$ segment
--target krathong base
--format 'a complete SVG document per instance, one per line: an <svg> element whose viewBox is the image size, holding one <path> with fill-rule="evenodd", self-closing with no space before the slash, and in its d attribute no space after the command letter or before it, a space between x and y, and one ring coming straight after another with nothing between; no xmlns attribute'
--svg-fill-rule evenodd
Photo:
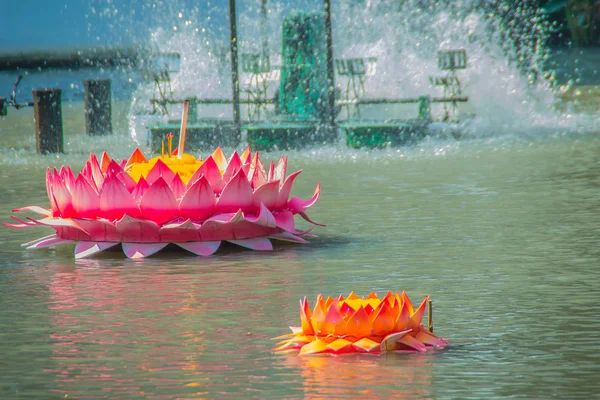
<svg viewBox="0 0 600 400"><path fill-rule="evenodd" d="M346 298L340 295L337 299L318 297L312 313L308 305L306 297L300 301L301 327L290 327L292 333L275 338L282 339L273 350L277 352L289 352L305 355L321 354L338 355L356 353L378 354L401 351L424 352L433 349L442 349L448 345L448 341L438 337L424 327L421 322L429 300L427 296L418 307L414 308L404 290L401 294L388 292L382 300L372 293L366 298L358 298L353 292Z"/></svg>
<svg viewBox="0 0 600 400"><path fill-rule="evenodd" d="M208 256L215 253L223 240L254 250L272 250L272 239L297 243L307 243L307 238L314 237L309 230L296 230L294 219L296 214L316 225L304 212L318 200L321 188L318 184L312 199L289 198L294 180L300 171L286 177L287 157L282 157L277 165L271 162L269 170L265 169L257 153L253 155L248 148L240 157L235 151L228 161L219 147L205 160L198 160L188 155L179 158L174 155L158 157L148 161L137 148L128 160L117 163L104 153L100 163L93 154L76 178L69 167L62 167L60 171L48 169L46 182L51 209L35 206L23 207L12 212L28 211L41 215L41 219L11 217L18 223L4 225L15 228L46 226L55 230L55 234L23 244L28 249L36 249L75 242L75 258L89 257L120 243L128 258L148 257L172 243L196 255Z"/></svg>

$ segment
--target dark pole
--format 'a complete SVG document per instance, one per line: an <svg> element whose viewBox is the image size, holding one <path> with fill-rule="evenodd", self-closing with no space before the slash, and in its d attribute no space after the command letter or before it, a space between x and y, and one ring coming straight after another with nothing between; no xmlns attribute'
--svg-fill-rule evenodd
<svg viewBox="0 0 600 400"><path fill-rule="evenodd" d="M108 79L102 79L100 80L83 80L84 86L85 100L84 104L85 124L85 133L90 136L112 134L111 97L111 81Z"/></svg>
<svg viewBox="0 0 600 400"><path fill-rule="evenodd" d="M267 16L267 0L261 0L260 19L260 33L262 40L262 56L265 61L268 56L268 37L266 32Z"/></svg>
<svg viewBox="0 0 600 400"><path fill-rule="evenodd" d="M333 53L332 34L331 11L331 5L330 0L324 0L325 19L325 30L327 46L327 61L328 91L328 102L330 125L333 130L335 127L335 91Z"/></svg>
<svg viewBox="0 0 600 400"><path fill-rule="evenodd" d="M33 91L34 119L37 152L41 154L54 153L63 153L63 127L61 103L61 89L52 89L37 89Z"/></svg>
<svg viewBox="0 0 600 400"><path fill-rule="evenodd" d="M229 0L230 22L230 31L231 39L230 43L232 75L233 115L234 122L237 138L241 136L240 112L239 103L239 84L238 61L238 56L237 52L238 48L237 40L236 15L235 0Z"/></svg>

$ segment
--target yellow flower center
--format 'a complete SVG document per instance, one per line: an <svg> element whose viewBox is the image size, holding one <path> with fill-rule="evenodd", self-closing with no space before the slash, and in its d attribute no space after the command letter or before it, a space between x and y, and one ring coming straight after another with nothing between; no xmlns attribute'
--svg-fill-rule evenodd
<svg viewBox="0 0 600 400"><path fill-rule="evenodd" d="M146 162L136 163L131 164L126 168L126 172L133 178L137 184L142 176L145 180L148 175L159 159L168 166L171 171L179 175L185 185L196 171L205 161L198 159L189 154L183 154L181 159L176 156L158 156L151 159Z"/></svg>
<svg viewBox="0 0 600 400"><path fill-rule="evenodd" d="M381 302L381 300L379 299L372 298L370 299L347 299L338 303L340 304L341 306L344 302L349 305L352 309L357 310L362 306L364 308L368 306L366 305L370 305L373 309L377 308Z"/></svg>

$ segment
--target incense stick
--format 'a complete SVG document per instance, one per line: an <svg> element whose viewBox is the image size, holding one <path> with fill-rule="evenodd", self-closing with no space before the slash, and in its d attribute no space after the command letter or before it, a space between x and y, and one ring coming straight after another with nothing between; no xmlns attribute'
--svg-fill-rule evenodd
<svg viewBox="0 0 600 400"><path fill-rule="evenodd" d="M187 122L188 116L189 104L190 104L189 100L184 100L183 113L180 132L178 150L178 159L182 159L184 152L185 143L186 129Z"/></svg>

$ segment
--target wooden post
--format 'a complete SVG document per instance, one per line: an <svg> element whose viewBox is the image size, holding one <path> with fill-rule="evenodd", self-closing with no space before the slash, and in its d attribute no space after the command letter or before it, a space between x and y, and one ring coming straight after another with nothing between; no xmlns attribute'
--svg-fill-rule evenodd
<svg viewBox="0 0 600 400"><path fill-rule="evenodd" d="M427 302L428 308L428 329L432 334L433 332L433 319L432 300L430 299L429 298Z"/></svg>
<svg viewBox="0 0 600 400"><path fill-rule="evenodd" d="M237 28L236 5L236 0L229 0L230 38L231 66L232 78L232 89L233 117L235 134L238 139L241 135L240 108L239 89L238 53Z"/></svg>
<svg viewBox="0 0 600 400"><path fill-rule="evenodd" d="M111 81L107 79L102 80L84 80L85 100L84 106L85 118L85 133L90 136L112 134L111 97Z"/></svg>
<svg viewBox="0 0 600 400"><path fill-rule="evenodd" d="M335 136L335 129L336 123L335 119L336 115L335 96L334 61L333 54L333 40L332 33L331 10L331 0L324 0L325 22L325 32L327 48L327 58L326 56L327 69L328 89L327 96L329 115L329 124L332 131L332 135Z"/></svg>
<svg viewBox="0 0 600 400"><path fill-rule="evenodd" d="M36 139L36 146L37 152L41 154L54 153L63 153L63 126L61 104L61 89L37 89L33 91L34 118Z"/></svg>

